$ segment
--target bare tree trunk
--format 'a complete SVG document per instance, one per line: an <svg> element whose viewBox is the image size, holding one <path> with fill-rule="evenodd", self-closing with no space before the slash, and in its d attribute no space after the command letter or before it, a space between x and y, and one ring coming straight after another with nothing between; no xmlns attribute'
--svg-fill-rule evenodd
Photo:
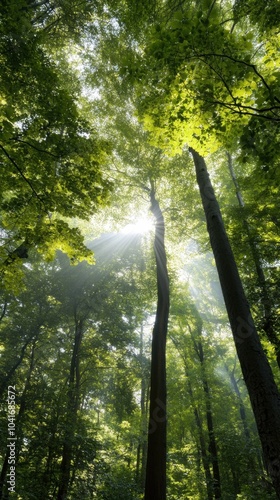
<svg viewBox="0 0 280 500"><path fill-rule="evenodd" d="M224 226L218 203L211 184L204 159L194 150L190 149L195 164L198 183L207 222L207 226L220 280L222 290L243 375L248 391L256 421L268 472L272 480L278 498L280 499L280 395L274 380L271 369L263 350L253 321L248 303L246 299L233 254Z"/></svg>
<svg viewBox="0 0 280 500"><path fill-rule="evenodd" d="M158 299L156 317L153 332L152 348L150 404L148 445L146 474L145 495L145 500L166 500L166 361L165 357L166 347L166 340L169 310L169 282L166 263L166 256L164 242L164 237L165 229L163 216L157 200L156 201L153 187L150 194L151 200L151 209L156 219L156 223L154 249L156 258Z"/></svg>

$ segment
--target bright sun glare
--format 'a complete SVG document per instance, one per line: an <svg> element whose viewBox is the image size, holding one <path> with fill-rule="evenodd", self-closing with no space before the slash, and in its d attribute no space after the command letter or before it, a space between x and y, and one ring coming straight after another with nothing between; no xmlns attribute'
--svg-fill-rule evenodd
<svg viewBox="0 0 280 500"><path fill-rule="evenodd" d="M122 233L127 234L145 234L151 231L154 227L154 221L152 217L144 216L137 218L134 222L126 225L121 231Z"/></svg>

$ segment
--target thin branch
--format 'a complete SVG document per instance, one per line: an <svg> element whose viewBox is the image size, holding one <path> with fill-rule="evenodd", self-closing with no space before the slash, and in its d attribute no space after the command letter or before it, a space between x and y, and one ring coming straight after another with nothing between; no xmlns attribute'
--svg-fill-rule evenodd
<svg viewBox="0 0 280 500"><path fill-rule="evenodd" d="M213 0L211 5L210 6L207 14L206 19L210 19L209 18L214 7L216 2L216 0Z"/></svg>
<svg viewBox="0 0 280 500"><path fill-rule="evenodd" d="M36 191L33 187L33 186L29 180L23 173L17 164L9 154L4 147L0 144L0 148L1 148L5 155L10 161L14 166L19 173L20 175L29 186L31 189L33 193L43 206L44 208L45 206L45 205L43 201ZM46 207L45 210L49 216L47 209L46 211Z"/></svg>
<svg viewBox="0 0 280 500"><path fill-rule="evenodd" d="M19 142L25 144L38 151L49 155L56 159L60 158L59 156L55 155L52 153L43 149L41 149L32 144L28 142L23 140L16 137L12 138L9 140Z"/></svg>
<svg viewBox="0 0 280 500"><path fill-rule="evenodd" d="M150 194L150 189L144 184L140 181L136 181L134 182L130 182L127 184L126 185L134 187L141 187L142 189ZM114 166L114 167L117 173L119 173L130 181L132 180L133 176L133 174L129 174L126 172L120 169L115 165Z"/></svg>
<svg viewBox="0 0 280 500"><path fill-rule="evenodd" d="M226 54L207 53L205 54L196 54L195 56L191 56L190 58L203 57L208 57L210 56L223 58L228 59L239 64L245 65L246 66L252 69L255 73L261 80L263 84L267 89L270 95L271 95L271 90L269 86L262 75L259 72L254 64L246 62L247 61L240 60ZM275 99L279 102L279 101L276 97ZM273 96L271 96L272 98L273 100Z"/></svg>
<svg viewBox="0 0 280 500"><path fill-rule="evenodd" d="M38 2L36 2L38 3L34 2L31 4L31 8L34 8L35 9L44 5L47 5L48 1L49 0L43 0Z"/></svg>
<svg viewBox="0 0 280 500"><path fill-rule="evenodd" d="M232 93L232 92L229 86L223 76L211 65L207 62L206 63L213 72L220 78L229 94L233 101L235 106L239 107L239 106L236 99Z"/></svg>
<svg viewBox="0 0 280 500"><path fill-rule="evenodd" d="M257 69L255 65L251 63L236 58L227 54L215 53L210 52L208 53L196 54L192 56L190 56L186 58L182 55L182 62L187 61L185 60L197 59L197 58L201 60L205 63L206 62L204 59L209 57L210 56L212 57L228 59L238 64L241 64L249 68L251 68L261 81L269 93L272 102L276 100L279 104L280 103L280 99L277 97L272 95L271 89L265 79ZM209 63L207 63L209 67L213 70Z"/></svg>
<svg viewBox="0 0 280 500"><path fill-rule="evenodd" d="M6 313L8 302L7 300L6 300L3 307L0 317L0 321L2 320Z"/></svg>
<svg viewBox="0 0 280 500"><path fill-rule="evenodd" d="M208 102L210 104L217 104L226 108L230 109L233 114L241 114L250 116L257 117L268 120L278 122L280 121L280 116L279 118L275 118L271 116L268 116L260 114L258 114L262 112L255 108L248 106L240 105L242 104L236 105L240 109L234 109L233 104L223 102L216 100L212 101L208 101L204 99L204 102ZM243 109L250 109L256 112L251 112L243 111ZM270 111L272 112L274 108L269 108L265 111ZM278 107L275 108L278 109Z"/></svg>

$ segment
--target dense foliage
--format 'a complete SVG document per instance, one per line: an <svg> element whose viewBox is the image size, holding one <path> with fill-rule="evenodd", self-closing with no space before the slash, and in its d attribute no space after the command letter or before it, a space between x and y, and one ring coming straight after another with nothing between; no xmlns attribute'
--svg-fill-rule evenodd
<svg viewBox="0 0 280 500"><path fill-rule="evenodd" d="M0 261L1 288L0 335L0 469L0 498L12 498L11 465L15 467L15 489L17 499L70 499L139 500L143 498L147 461L150 378L151 338L157 307L157 282L160 260L154 257L151 200L155 200L165 223L167 264L170 281L170 310L167 340L167 499L273 500L277 498L264 459L251 406L230 331L209 243L190 148L205 156L238 268L266 356L279 384L280 349L279 326L279 240L280 45L279 32L280 14L279 1L177 0L138 2L132 0L105 2L89 0L3 0L0 15L0 160L1 164ZM8 445L16 437L15 456ZM13 416L7 403L15 400Z"/></svg>

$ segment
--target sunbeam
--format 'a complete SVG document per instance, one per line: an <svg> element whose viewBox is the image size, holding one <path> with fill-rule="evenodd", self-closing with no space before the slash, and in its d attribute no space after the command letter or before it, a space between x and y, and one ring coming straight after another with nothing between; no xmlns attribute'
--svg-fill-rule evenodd
<svg viewBox="0 0 280 500"><path fill-rule="evenodd" d="M128 224L121 229L121 233L126 234L145 234L153 230L154 228L154 219L152 218L147 215L137 218L135 221Z"/></svg>

